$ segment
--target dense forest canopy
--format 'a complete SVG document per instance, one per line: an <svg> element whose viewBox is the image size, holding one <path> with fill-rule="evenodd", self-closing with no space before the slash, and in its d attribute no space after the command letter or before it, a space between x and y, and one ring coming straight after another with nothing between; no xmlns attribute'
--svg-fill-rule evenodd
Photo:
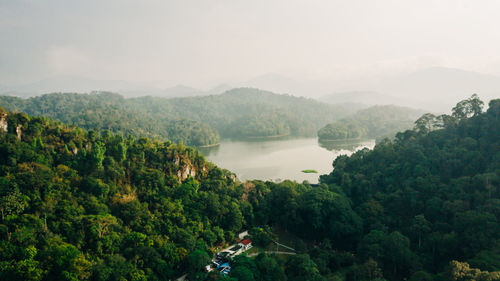
<svg viewBox="0 0 500 281"><path fill-rule="evenodd" d="M473 266L483 270L500 271L500 100L491 100L487 113L481 113L483 103L474 95L470 99L462 101L454 108L451 116L446 115L436 116L425 114L415 122L415 129L399 133L393 141L388 140L378 143L372 151L366 150L360 151L349 157L340 157L335 160L333 173L321 177L321 182L330 186L335 185L351 200L353 208L363 221L364 234L357 247L359 259L366 261L372 259L385 265L391 259L395 262L393 272L399 279L421 269L431 272L439 272L453 259L467 261ZM407 246L406 252L385 256L376 248L384 245L385 236L397 234L401 237L398 247ZM498 273L494 279L450 279L455 280L498 280Z"/></svg>
<svg viewBox="0 0 500 281"><path fill-rule="evenodd" d="M313 136L318 129L334 119L340 118L354 112L359 106L328 105L311 99L282 95L250 88L237 88L218 95L168 99L164 98L146 97L126 99L117 94L107 93L81 94L51 94L25 99L6 96L0 97L0 105L11 111L25 112L31 115L44 116L69 124L76 125L86 129L107 130L113 133L122 133L126 137L130 135L156 138L198 146L216 144L219 140L219 136L230 138L265 137L282 135L303 136Z"/></svg>
<svg viewBox="0 0 500 281"><path fill-rule="evenodd" d="M375 106L360 110L354 114L331 123L322 128L318 132L318 137L322 140L338 140L345 139L368 138L377 138L392 137L398 132L411 128L415 120L423 113L422 111L400 106L387 105Z"/></svg>
<svg viewBox="0 0 500 281"><path fill-rule="evenodd" d="M340 280L353 281L376 280L500 280L500 100L491 100L487 112L482 113L482 102L474 96L456 105L451 116L425 114L415 122L415 128L397 134L394 140L385 139L372 150L365 149L350 156L337 157L331 174L321 176L319 185L286 181L279 183L256 181L241 183L229 172L208 163L196 149L179 144L132 137L125 138L105 131L98 133L64 125L42 117L34 117L19 113L0 111L0 208L2 216L0 226L0 280L171 280L187 272L189 280ZM266 249L282 235L297 254L289 256L262 253L255 257L239 256L231 261L232 270L227 277L214 271L207 274L202 270L218 247L223 248L232 243L238 231L248 229L256 248Z"/></svg>
<svg viewBox="0 0 500 281"><path fill-rule="evenodd" d="M328 105L309 98L296 97L289 95L280 95L258 89L248 88L237 88L218 95L199 97L166 99L156 98L137 98L134 102L141 104L155 112L168 112L173 116L183 117L194 120L204 121L220 132L223 137L239 138L244 131L251 132L250 136L261 137L288 134L298 136L313 136L317 130L333 119L337 119L352 113L359 109L359 105Z"/></svg>
<svg viewBox="0 0 500 281"><path fill-rule="evenodd" d="M105 132L101 134L66 126L41 117L30 117L22 113L7 113L1 112L1 124L7 126L7 132L0 132L0 207L2 215L0 227L0 280L75 280L82 279L103 280L141 280L146 276L151 280L163 280L175 277L188 266L187 256L196 249L206 251L210 246L233 238L234 232L242 227L239 192L231 173L220 169L205 161L203 156L194 148L142 138L126 138Z"/></svg>
<svg viewBox="0 0 500 281"><path fill-rule="evenodd" d="M177 143L181 141L186 144L199 146L213 144L219 142L219 135L215 130L205 123L181 118L174 118L170 116L158 114L154 115L142 108L129 104L128 100L117 94L103 92L90 94L58 93L50 94L24 99L6 96L0 96L0 105L11 111L25 112L31 115L48 117L68 124L72 124L86 129L107 130L113 133L120 133L126 136L158 138L164 140L170 140Z"/></svg>

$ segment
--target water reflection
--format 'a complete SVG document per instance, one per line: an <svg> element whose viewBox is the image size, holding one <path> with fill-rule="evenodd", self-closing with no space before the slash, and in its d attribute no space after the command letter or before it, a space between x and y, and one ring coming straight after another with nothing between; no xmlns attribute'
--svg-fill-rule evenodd
<svg viewBox="0 0 500 281"><path fill-rule="evenodd" d="M374 140L370 139L366 139L362 140L358 139L346 140L319 140L318 138L318 144L322 147L330 151L339 151L343 150L352 151L356 151L360 149L366 147L371 148L375 145Z"/></svg>
<svg viewBox="0 0 500 281"><path fill-rule="evenodd" d="M206 156L213 154L217 154L219 152L221 144L220 146L220 144L216 146L202 147L198 147L198 150L204 154Z"/></svg>
<svg viewBox="0 0 500 281"><path fill-rule="evenodd" d="M325 142L318 143L317 138L304 138L300 139L286 138L285 139L247 140L243 141L227 140L222 140L219 146L213 147L199 148L208 160L216 164L220 167L230 170L235 173L240 180L255 179L266 180L289 179L301 182L305 180L311 183L317 183L320 175L330 173L332 169L333 160L338 156L342 154L350 155L354 151L361 149L365 147L371 148L375 145L375 140L368 140ZM315 170L319 173L303 173L302 170Z"/></svg>

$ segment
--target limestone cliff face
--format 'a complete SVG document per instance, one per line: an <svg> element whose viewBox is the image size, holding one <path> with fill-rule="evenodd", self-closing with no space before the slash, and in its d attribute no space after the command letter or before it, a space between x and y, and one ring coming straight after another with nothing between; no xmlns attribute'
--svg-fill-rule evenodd
<svg viewBox="0 0 500 281"><path fill-rule="evenodd" d="M21 140L22 134L22 129L21 131L22 126L20 125L19 124L16 128L16 131L17 137L20 141Z"/></svg>
<svg viewBox="0 0 500 281"><path fill-rule="evenodd" d="M188 176L190 176L194 178L196 175L196 169L194 166L190 165L185 165L182 169L178 170L177 175L179 183L180 183L188 178Z"/></svg>
<svg viewBox="0 0 500 281"><path fill-rule="evenodd" d="M181 156L175 156L173 163L177 166L178 166L177 174L178 182L181 183L185 180L190 176L194 178L195 177L197 173L197 169L196 168L191 162L189 158Z"/></svg>
<svg viewBox="0 0 500 281"><path fill-rule="evenodd" d="M5 113L0 113L0 132L7 132L8 128L7 118L7 114Z"/></svg>
<svg viewBox="0 0 500 281"><path fill-rule="evenodd" d="M206 163L202 164L201 166L197 166L191 162L191 159L184 155L176 156L172 161L175 165L176 173L179 183L181 183L189 177L196 178L194 177L202 178L208 175L209 169Z"/></svg>

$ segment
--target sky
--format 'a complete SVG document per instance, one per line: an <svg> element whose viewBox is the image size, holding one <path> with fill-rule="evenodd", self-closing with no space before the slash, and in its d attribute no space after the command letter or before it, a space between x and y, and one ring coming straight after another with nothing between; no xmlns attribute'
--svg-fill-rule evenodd
<svg viewBox="0 0 500 281"><path fill-rule="evenodd" d="M363 0L250 0L165 0L161 1L95 0L0 0L0 85L27 83L56 76L80 76L92 79L133 81L165 86L183 84L195 87L211 87L221 83L244 81L267 72L310 79L342 79L354 77L368 77L382 73L410 71L433 66L444 66L500 75L500 16L500 1L494 0Z"/></svg>

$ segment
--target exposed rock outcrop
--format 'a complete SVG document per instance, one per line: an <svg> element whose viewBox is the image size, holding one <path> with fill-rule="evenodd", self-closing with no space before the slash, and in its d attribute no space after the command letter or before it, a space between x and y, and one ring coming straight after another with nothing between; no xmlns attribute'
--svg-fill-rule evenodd
<svg viewBox="0 0 500 281"><path fill-rule="evenodd" d="M0 113L0 132L7 132L8 128L7 118L7 114L5 113Z"/></svg>
<svg viewBox="0 0 500 281"><path fill-rule="evenodd" d="M16 131L17 137L20 141L21 140L22 134L22 129L21 131L22 126L20 125L19 124L16 128Z"/></svg>
<svg viewBox="0 0 500 281"><path fill-rule="evenodd" d="M183 169L178 170L177 175L179 183L180 183L188 178L188 176L190 176L194 178L196 175L196 168L189 163L182 168Z"/></svg>

